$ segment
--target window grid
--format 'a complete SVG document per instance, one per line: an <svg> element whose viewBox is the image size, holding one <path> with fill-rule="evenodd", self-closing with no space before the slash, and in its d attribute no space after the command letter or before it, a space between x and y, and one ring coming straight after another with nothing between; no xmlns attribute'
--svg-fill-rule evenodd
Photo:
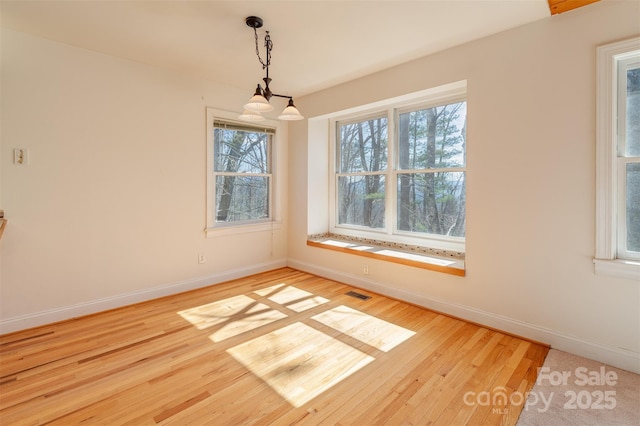
<svg viewBox="0 0 640 426"><path fill-rule="evenodd" d="M617 87L617 101L616 105L617 127L616 132L617 158L616 162L617 174L617 201L616 205L618 213L617 222L617 258L640 260L640 248L638 248L640 236L636 235L637 230L628 226L630 221L634 222L638 220L634 215L629 216L633 207L629 196L631 191L636 192L635 187L631 188L629 182L629 171L633 166L640 163L640 156L630 154L637 150L630 140L634 133L628 131L631 125L638 121L637 117L630 119L630 112L627 108L630 106L628 80L627 76L629 71L640 69L640 51L622 59L616 60L617 71L616 75ZM640 111L635 111L636 114L640 115Z"/></svg>
<svg viewBox="0 0 640 426"><path fill-rule="evenodd" d="M213 133L213 168L212 172L213 180L212 186L214 205L209 222L215 227L219 227L267 222L272 221L273 189L272 160L272 143L273 129L266 129L262 127L255 127L218 120L214 120ZM244 142L251 139L252 134L254 139L249 143L249 147L245 148L241 145L236 153L237 158L233 158L232 153L226 153L225 168L220 167L222 159L221 148L225 142L222 136L224 132L234 132L244 138ZM234 193L236 186L229 192L226 187L228 182L241 182L239 188L245 191L240 198ZM225 200L230 205L224 208L219 205ZM253 161L245 161L248 156ZM236 163L226 167L236 159ZM264 180L265 184L260 184L259 180ZM241 170L242 166L249 167ZM238 203L244 204L239 208ZM258 171L252 170L256 167ZM231 213L231 217L226 216Z"/></svg>
<svg viewBox="0 0 640 426"><path fill-rule="evenodd" d="M350 236L362 236L382 239L404 243L412 243L422 245L432 245L437 242L434 246L464 251L464 237L455 237L398 229L398 183L401 175L419 175L445 173L466 173L466 164L458 167L445 167L410 169L400 169L398 150L399 139L398 132L399 114L423 110L461 102L465 104L465 126L466 124L466 98L463 93L434 101L424 101L407 107L387 108L384 116L387 121L387 166L385 170L377 171L370 171L348 172L343 171L341 130L343 126L378 118L383 117L382 113L364 114L358 116L332 120L331 153L335 166L335 182L332 186L330 196L333 214L331 218L331 226L332 232ZM373 228L356 224L340 223L340 217L338 196L340 192L339 183L341 178L352 176L370 176L379 175L385 178L384 228ZM466 140L464 144L466 149Z"/></svg>

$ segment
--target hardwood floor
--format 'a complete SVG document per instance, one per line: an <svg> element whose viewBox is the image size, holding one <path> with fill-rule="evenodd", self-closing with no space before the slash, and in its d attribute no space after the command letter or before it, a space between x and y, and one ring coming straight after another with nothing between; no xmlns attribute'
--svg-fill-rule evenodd
<svg viewBox="0 0 640 426"><path fill-rule="evenodd" d="M523 404L521 396L531 389L549 348L299 271L285 268L210 287L31 330L0 336L0 424L5 425L50 424L121 424L142 425L165 424L208 424L217 425L256 424L515 424ZM350 289L373 297L367 301L345 295Z"/></svg>

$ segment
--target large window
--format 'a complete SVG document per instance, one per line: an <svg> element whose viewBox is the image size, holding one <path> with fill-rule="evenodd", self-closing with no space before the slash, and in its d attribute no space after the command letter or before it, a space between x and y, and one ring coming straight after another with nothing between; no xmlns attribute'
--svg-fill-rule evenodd
<svg viewBox="0 0 640 426"><path fill-rule="evenodd" d="M335 131L333 147L334 159L332 210L330 216L332 233L454 250L464 251L466 176L466 85L455 90L405 105L401 103L382 109L336 118L332 121Z"/></svg>
<svg viewBox="0 0 640 426"><path fill-rule="evenodd" d="M274 200L273 149L276 130L270 127L249 125L218 117L212 116L208 120L209 143L208 148L208 195L207 230L240 225L253 225L273 222Z"/></svg>
<svg viewBox="0 0 640 426"><path fill-rule="evenodd" d="M598 103L597 178L597 210L596 271L611 275L630 278L640 278L640 37L598 48Z"/></svg>

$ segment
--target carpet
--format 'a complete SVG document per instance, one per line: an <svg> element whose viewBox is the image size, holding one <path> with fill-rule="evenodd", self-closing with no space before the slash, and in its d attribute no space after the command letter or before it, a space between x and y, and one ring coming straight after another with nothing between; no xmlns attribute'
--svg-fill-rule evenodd
<svg viewBox="0 0 640 426"><path fill-rule="evenodd" d="M536 383L527 397L525 405L517 422L517 426L592 425L627 425L631 426L640 425L640 375L636 374L564 352L552 349L548 354L542 367L539 371Z"/></svg>

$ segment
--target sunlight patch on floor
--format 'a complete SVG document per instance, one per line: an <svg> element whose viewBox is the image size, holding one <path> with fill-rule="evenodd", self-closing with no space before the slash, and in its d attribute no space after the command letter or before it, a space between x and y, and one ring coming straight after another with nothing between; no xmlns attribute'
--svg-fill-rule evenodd
<svg viewBox="0 0 640 426"><path fill-rule="evenodd" d="M293 286L288 286L285 284L278 284L273 286L255 291L254 293L264 297L268 297L269 300L284 306L296 312L302 312L325 303L329 302L329 300L319 296L315 296L311 293Z"/></svg>
<svg viewBox="0 0 640 426"><path fill-rule="evenodd" d="M219 342L231 337L253 330L276 321L287 317L287 315L276 310L258 312L245 318L232 321L227 323L209 337L213 342Z"/></svg>
<svg viewBox="0 0 640 426"><path fill-rule="evenodd" d="M178 312L179 315L200 330L215 327L219 327L210 337L215 343L223 340L257 328L283 318L287 318L287 315L244 295L237 296Z"/></svg>
<svg viewBox="0 0 640 426"><path fill-rule="evenodd" d="M316 315L310 318L360 341L385 352L389 351L415 334L415 332L377 318L346 306L342 305Z"/></svg>
<svg viewBox="0 0 640 426"><path fill-rule="evenodd" d="M227 350L230 355L295 407L301 406L375 360L373 356L366 353L311 326L315 321L379 350L387 352L414 335L414 332L351 308L341 305L315 315L303 322L296 322L239 344ZM252 292L252 296L240 295L180 311L179 315L200 330L208 330L211 341L219 342L288 317L274 303L297 312L302 312L329 302L330 300L285 283L281 283Z"/></svg>
<svg viewBox="0 0 640 426"><path fill-rule="evenodd" d="M226 351L254 374L262 379L275 391L295 407L301 406L373 361L374 358L313 328L302 323L297 322L229 349Z"/></svg>

